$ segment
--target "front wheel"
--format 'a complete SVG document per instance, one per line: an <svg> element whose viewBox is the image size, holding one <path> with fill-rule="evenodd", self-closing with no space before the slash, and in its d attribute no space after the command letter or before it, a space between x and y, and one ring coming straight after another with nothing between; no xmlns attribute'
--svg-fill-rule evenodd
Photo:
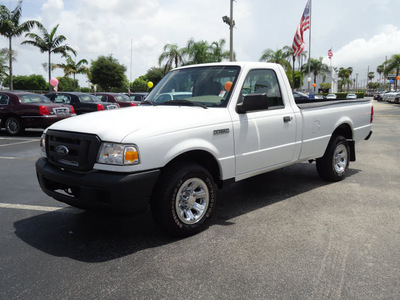
<svg viewBox="0 0 400 300"><path fill-rule="evenodd" d="M342 136L337 136L332 138L323 157L316 160L316 164L317 170L321 178L325 180L334 182L339 181L344 179L348 171L350 154L350 149L347 140Z"/></svg>
<svg viewBox="0 0 400 300"><path fill-rule="evenodd" d="M187 236L196 233L205 227L204 223L210 217L216 202L216 190L213 178L207 169L199 165L191 163L180 163L165 170L161 176L151 201L151 206L152 212L155 222L172 235L177 236Z"/></svg>

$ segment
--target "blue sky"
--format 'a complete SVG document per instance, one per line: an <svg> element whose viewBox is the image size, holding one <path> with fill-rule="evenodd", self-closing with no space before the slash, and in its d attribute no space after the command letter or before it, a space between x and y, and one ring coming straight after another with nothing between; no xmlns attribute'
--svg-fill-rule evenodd
<svg viewBox="0 0 400 300"><path fill-rule="evenodd" d="M111 54L128 68L126 75L132 80L146 73L149 68L158 65L158 58L165 43L175 43L182 48L191 37L195 40L219 41L223 37L226 41L226 51L229 47L229 26L222 21L222 16L229 15L230 0L46 0L23 0L22 20L31 19L39 20L49 30L60 23L57 33L67 36L67 43L78 52L77 59L95 60L98 56ZM400 53L400 23L398 15L400 8L400 1L378 0L327 1L323 0L312 0L312 32L311 56L315 58L324 57L324 62L328 64L327 51L332 47L334 54L332 64L337 67L353 67L354 74L358 73L360 80L367 75L368 67L370 71L375 71L377 66L393 54ZM270 48L275 50L292 44L294 34L306 4L306 0L235 0L233 17L236 24L233 41L237 59L241 61L257 61L265 49ZM13 41L13 46L17 53L17 60L14 64L14 75L42 74L47 79L42 63L46 62L47 56L32 46L19 44L24 40L23 36ZM17 0L7 0L0 3L12 9L17 5ZM53 55L53 63L61 63L65 60L58 55ZM0 48L7 47L7 40L0 36ZM85 77L80 76L80 85L87 85ZM62 70L55 70L53 76L62 76ZM308 50L308 31L305 45Z"/></svg>

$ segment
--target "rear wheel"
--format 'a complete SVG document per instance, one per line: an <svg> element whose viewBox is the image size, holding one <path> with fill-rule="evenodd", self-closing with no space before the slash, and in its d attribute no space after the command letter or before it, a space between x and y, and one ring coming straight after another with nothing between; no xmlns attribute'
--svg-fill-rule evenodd
<svg viewBox="0 0 400 300"><path fill-rule="evenodd" d="M350 154L350 149L347 140L342 136L337 136L332 138L323 157L316 160L317 170L321 178L327 181L331 181L335 182L344 179L348 171Z"/></svg>
<svg viewBox="0 0 400 300"><path fill-rule="evenodd" d="M11 135L17 135L21 134L24 130L24 128L21 122L17 117L11 116L6 119L5 126L6 132Z"/></svg>
<svg viewBox="0 0 400 300"><path fill-rule="evenodd" d="M196 233L205 227L204 223L209 219L214 208L216 200L216 190L213 178L207 169L199 165L191 163L180 163L165 170L161 176L151 201L151 207L154 219L162 228L172 235L177 236L188 236Z"/></svg>

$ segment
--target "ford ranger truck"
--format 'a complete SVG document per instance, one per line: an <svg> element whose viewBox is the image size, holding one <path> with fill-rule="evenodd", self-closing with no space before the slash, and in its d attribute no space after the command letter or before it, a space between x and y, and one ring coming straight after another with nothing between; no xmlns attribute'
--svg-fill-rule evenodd
<svg viewBox="0 0 400 300"><path fill-rule="evenodd" d="M350 162L355 160L355 144L370 137L374 110L369 99L343 100L313 100L309 103L296 104L286 75L281 65L269 63L239 63L234 62L194 65L173 69L158 83L139 107L97 112L78 116L58 122L45 130L40 142L43 155L36 163L37 178L43 191L54 199L82 209L141 213L150 206L155 222L172 235L181 236L191 235L204 228L216 205L217 189L241 180L304 161L316 162L317 171L322 179L330 181L339 181L345 178Z"/></svg>

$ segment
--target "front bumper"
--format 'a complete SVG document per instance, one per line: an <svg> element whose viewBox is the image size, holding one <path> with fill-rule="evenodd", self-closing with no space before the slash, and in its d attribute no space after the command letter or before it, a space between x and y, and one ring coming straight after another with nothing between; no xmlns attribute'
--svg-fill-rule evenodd
<svg viewBox="0 0 400 300"><path fill-rule="evenodd" d="M51 164L44 157L38 159L36 163L36 172L40 186L45 193L57 200L79 208L94 210L98 210L129 213L139 213L144 211L148 208L149 202L152 192L160 173L160 170L154 170L138 173L129 174L99 171L94 171L86 173L74 172L55 167Z"/></svg>

